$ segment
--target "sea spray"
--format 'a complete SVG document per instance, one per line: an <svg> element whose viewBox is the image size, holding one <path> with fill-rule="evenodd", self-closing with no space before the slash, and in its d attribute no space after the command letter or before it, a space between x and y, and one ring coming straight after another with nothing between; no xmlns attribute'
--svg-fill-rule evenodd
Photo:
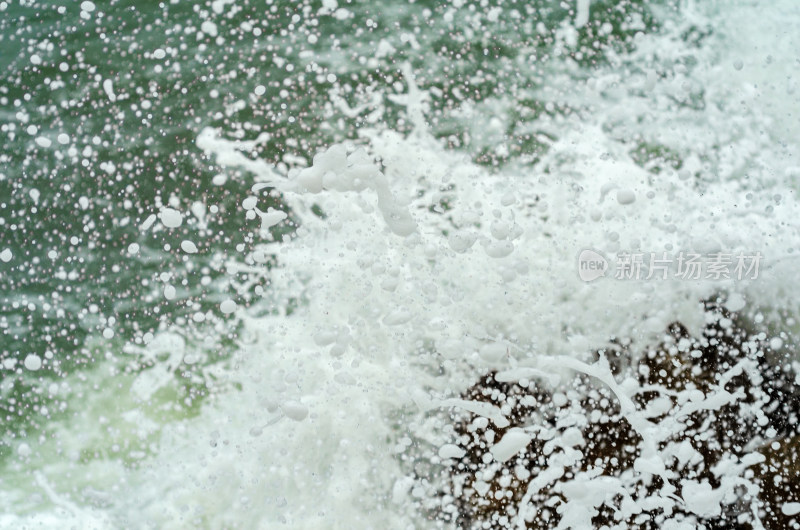
<svg viewBox="0 0 800 530"><path fill-rule="evenodd" d="M233 337L221 350L222 362L197 363L211 355L203 345L179 341L181 326L142 335L138 348L98 349L109 363L64 379L49 393L77 412L38 438L14 441L2 505L13 506L0 525L33 523L107 527L392 528L436 526L427 520L430 484L421 484L431 457L456 458L462 452L441 412L465 411L503 425L503 404L488 410L460 396L490 370L508 383L572 377L575 367L606 376L586 358L613 338L643 347L657 342L669 324L678 318L696 336L706 323L700 300L731 292L727 302L762 323L778 308L791 329L797 297L791 281L799 239L794 220L797 214L796 122L787 112L798 99L788 70L793 64L794 42L785 34L795 6L780 4L771 11L745 5L719 10L687 3L677 14L661 13L657 32L636 12L595 25L602 6L582 3L552 34L554 38L499 61L499 78L510 63L528 82L512 91L492 90L507 80L472 72L462 86L434 86L422 64L394 67L386 85L367 86L363 105L328 71L317 75L335 86L325 95L352 123L334 115L321 129L346 132L310 148L306 138L290 138L266 161L263 145L287 140L280 136L263 135L252 123L278 112L261 108L267 88L258 83L252 94L219 106L225 118L197 129L194 144L221 167L212 186L243 180L254 185L233 201L242 211L220 209L210 202L191 208L164 197L134 228L143 232L189 229L205 212L239 218L254 236L252 245L230 241L225 256L214 262L231 277L232 291L207 297L215 312L194 310L193 315L217 314L218 334ZM678 256L697 253L705 272L716 255L760 257L758 275L682 278L675 274ZM624 257L634 254L672 261L666 278L619 267ZM106 101L119 106L133 89L100 76L96 89ZM419 50L418 40L431 35L403 34L378 46L380 60L401 48ZM204 247L204 238L175 233L180 256L195 264ZM156 291L169 301L178 298L186 285L162 270ZM209 43L222 42L230 29L221 17L198 24ZM519 454L524 437L498 438L493 457L509 460ZM605 274L584 282L579 258L586 249ZM195 400L172 393L184 374L205 394ZM565 486L569 497L591 507L599 489ZM325 3L325 14L340 22L356 16L346 7ZM451 10L448 18L481 23L481 10ZM270 229L290 220L300 225L295 233L273 238ZM702 483L687 484L690 498L716 495ZM658 459L640 460L637 471L660 473ZM475 46L474 62L504 50ZM441 94L452 94L453 114L442 115ZM580 439L571 431L558 450L575 449ZM284 71L290 63L282 56L263 68ZM23 254L5 247L0 258L11 264ZM166 47L153 47L153 59L167 58ZM452 135L442 132L450 118L459 123ZM487 10L485 20L515 20ZM426 458L403 460L412 447ZM237 87L252 81L237 69ZM81 209L93 205L86 196L76 202ZM543 41L551 38L550 26L542 25ZM148 250L123 244L131 254ZM769 36L770 52L758 42Z"/></svg>

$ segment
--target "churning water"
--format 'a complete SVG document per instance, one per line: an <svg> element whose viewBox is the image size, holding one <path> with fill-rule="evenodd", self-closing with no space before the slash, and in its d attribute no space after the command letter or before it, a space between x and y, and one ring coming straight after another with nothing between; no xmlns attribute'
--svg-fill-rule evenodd
<svg viewBox="0 0 800 530"><path fill-rule="evenodd" d="M0 1L0 486L0 528L447 528L420 499L438 488L417 467L459 455L442 414L459 407L502 423L502 409L487 410L458 400L477 378L493 369L546 379L576 367L602 380L605 375L587 356L615 339L645 347L677 319L696 334L706 322L701 301L715 296L775 334L770 343L783 364L794 361L800 239L800 7L796 2L631 0L296 2L237 0L140 2Z"/></svg>

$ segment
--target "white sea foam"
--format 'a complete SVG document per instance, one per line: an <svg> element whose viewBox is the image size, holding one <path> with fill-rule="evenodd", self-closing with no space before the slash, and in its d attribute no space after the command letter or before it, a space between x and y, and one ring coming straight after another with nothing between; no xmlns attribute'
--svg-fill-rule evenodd
<svg viewBox="0 0 800 530"><path fill-rule="evenodd" d="M796 166L797 121L781 109L797 108L797 95L785 69L795 67L797 45L782 32L780 6L771 11L745 4L712 15L716 32L702 49L689 49L674 39L682 27L639 39L637 52L600 71L589 82L553 96L588 110L544 123L555 139L538 165L492 172L445 148L424 130L424 94L406 69L407 96L392 99L407 106L415 131L411 136L385 130L363 130L359 144L337 144L316 155L311 166L284 176L266 162L250 158L246 142L225 140L225 131L204 130L196 143L223 164L243 168L280 191L301 226L293 240L258 249L277 256L278 266L267 272L275 301L305 300L291 315L250 316L229 299L219 309L241 319L244 332L231 369L220 374L236 386L205 406L198 417L164 425L155 454L141 460L136 470L124 470L114 460L93 463L103 477L118 477L105 514L76 507L42 479L40 489L55 505L52 513L27 522L54 522L59 515L99 525L135 522L143 527L338 528L420 528L426 524L408 508L414 485L395 455L394 445L409 423L423 421L425 411L460 406L499 425L508 424L500 410L456 398L476 372L498 367L509 380L548 374L557 382L557 366L543 372L535 360L542 355L578 358L616 335L647 343L676 318L696 329L703 323L699 300L721 290L735 292L728 304L791 306L798 300L795 284L786 282L786 272L796 268L795 249L800 248L796 183L786 178ZM763 253L761 275L754 281L617 281L608 277L585 283L578 275L576 258L586 248L612 257L622 250ZM630 137L673 149L684 161L680 171L649 172L633 160ZM142 374L129 387L137 399L148 400L185 356L182 342L162 367ZM607 483L590 481L564 490L578 522ZM698 511L716 511L719 493L700 483L684 483ZM502 461L522 448L527 433L514 431L495 444L495 457ZM257 210L248 196L242 206L257 211L266 229L285 219L286 212ZM458 455L441 433L430 433L443 459ZM644 453L636 465L657 475L664 463ZM179 227L182 216L166 207L158 214L166 227ZM552 83L565 88L574 82L554 70ZM16 526L22 519L7 514L0 526ZM579 2L578 21L584 20L589 3ZM691 53L695 67L678 66ZM130 420L149 433L147 420ZM691 103L702 92L703 108ZM687 13L701 22L709 15Z"/></svg>
<svg viewBox="0 0 800 530"><path fill-rule="evenodd" d="M579 357L611 336L629 336L646 343L676 318L694 327L703 323L698 300L727 288L755 304L792 304L791 296L764 298L764 293L787 292L781 273L788 252L800 239L790 221L799 213L793 201L774 202L775 193L791 197L794 191L775 179L763 193L768 173L789 161L776 150L774 163L754 169L752 182L745 181L741 169L751 163L746 153L713 152L715 165L687 178L668 172L656 176L635 164L629 145L605 131L613 117L631 123L677 82L668 79L631 108L627 99L612 101L592 115L565 119L541 164L493 175L460 153L447 151L422 131L406 136L390 131L364 131L364 145L337 145L315 158L313 166L277 181L273 170L235 154L218 133L206 132L203 148L251 171L282 191L302 227L296 239L283 245L277 255L280 266L269 274L276 293L306 293L308 303L291 316L244 320L257 345L239 353L243 389L207 412L190 432L216 420L230 441L211 460L208 450L164 444L152 477L164 476L160 466L173 461L205 473L197 486L174 483L154 501L149 516L160 520L159 511L182 505L201 510L215 521L269 527L283 520L295 528L423 525L403 504L407 471L393 458L392 440L401 435L387 418L400 414L408 420L436 407L464 407L499 424L508 424L499 410L483 410L487 405L436 396L458 395L472 369L507 368L545 354ZM746 252L763 252L763 268L757 281L615 281L609 277L587 284L578 277L575 258L586 247L611 255L622 249ZM753 105L745 116L732 116L728 110L658 114L645 132L689 157L706 158L710 135L724 135L736 121L741 137L726 139L752 149L774 150L774 140L752 135L769 116ZM738 89L746 92L749 81L712 80L704 68L697 68L698 81L708 86L708 108L727 104ZM564 487L577 519L597 495ZM499 440L495 456L502 461L524 444L524 433L517 439ZM654 451L637 459L637 469L659 474L664 464ZM712 495L703 485L686 483L683 488L706 500L697 510L715 510ZM276 500L266 506L243 503L241 497ZM224 473L224 484L211 482L211 469ZM441 457L454 454L440 437ZM272 423L253 439L249 429ZM681 122L690 117L701 121L688 129ZM615 84L623 82L622 74L609 70ZM446 195L448 209L437 212L436 207ZM446 377L430 375L435 367L443 367ZM593 95L576 92L578 99L591 100ZM324 218L312 214L312 206L322 209Z"/></svg>

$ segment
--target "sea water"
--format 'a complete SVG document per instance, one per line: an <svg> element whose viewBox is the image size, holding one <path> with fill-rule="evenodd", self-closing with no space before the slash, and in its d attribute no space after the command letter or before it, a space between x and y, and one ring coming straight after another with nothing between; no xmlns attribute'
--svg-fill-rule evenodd
<svg viewBox="0 0 800 530"><path fill-rule="evenodd" d="M2 317L0 526L10 528L419 528L441 526L417 509L423 492L403 454L411 443L445 459L457 449L432 416L451 407L476 408L458 397L480 375L494 368L518 377L555 377L616 337L648 345L675 319L696 331L703 325L702 299L721 294L730 308L771 323L790 342L797 307L798 189L798 6L793 2L616 2L290 3L219 1L203 3L2 2L0 103L4 143L0 172ZM682 277L675 265L690 254L699 257L703 275ZM721 255L729 259L727 274L708 273ZM642 270L624 266L633 254L645 259ZM501 422L496 410L472 410Z"/></svg>

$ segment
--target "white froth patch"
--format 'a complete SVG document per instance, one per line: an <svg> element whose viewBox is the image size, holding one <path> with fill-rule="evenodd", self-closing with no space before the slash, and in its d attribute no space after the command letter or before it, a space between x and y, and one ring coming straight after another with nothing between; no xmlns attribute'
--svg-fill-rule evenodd
<svg viewBox="0 0 800 530"><path fill-rule="evenodd" d="M281 409L287 418L297 421L302 421L308 416L309 412L308 408L300 402L291 400L281 405Z"/></svg>
<svg viewBox="0 0 800 530"><path fill-rule="evenodd" d="M501 343L491 343L481 346L479 353L480 357L488 362L493 363L500 361L508 352L508 347Z"/></svg>
<svg viewBox="0 0 800 530"><path fill-rule="evenodd" d="M620 204L625 205L632 204L636 199L635 193L629 189L625 189L617 191L617 200Z"/></svg>
<svg viewBox="0 0 800 530"><path fill-rule="evenodd" d="M721 512L720 502L721 502L726 493L726 488L713 489L711 485L707 482L699 483L695 481L685 480L682 483L682 497L688 509L699 516L718 516Z"/></svg>
<svg viewBox="0 0 800 530"><path fill-rule="evenodd" d="M526 447L530 442L532 438L528 433L518 428L512 428L507 431L501 440L490 449L492 456L499 462L506 462Z"/></svg>
<svg viewBox="0 0 800 530"><path fill-rule="evenodd" d="M451 458L456 459L460 458L466 454L466 451L457 445L453 444L445 444L439 448L438 454L440 458L445 459L449 459Z"/></svg>
<svg viewBox="0 0 800 530"><path fill-rule="evenodd" d="M576 8L575 25L576 28L580 28L586 25L589 20L590 14L590 6L591 0L576 0L577 10Z"/></svg>
<svg viewBox="0 0 800 530"><path fill-rule="evenodd" d="M746 299L742 294L734 292L730 294L725 304L726 309L733 312L737 312L740 311L746 307Z"/></svg>
<svg viewBox="0 0 800 530"><path fill-rule="evenodd" d="M256 208L255 210L261 219L261 229L265 230L277 225L289 217L286 212L269 207L266 213Z"/></svg>

